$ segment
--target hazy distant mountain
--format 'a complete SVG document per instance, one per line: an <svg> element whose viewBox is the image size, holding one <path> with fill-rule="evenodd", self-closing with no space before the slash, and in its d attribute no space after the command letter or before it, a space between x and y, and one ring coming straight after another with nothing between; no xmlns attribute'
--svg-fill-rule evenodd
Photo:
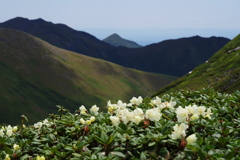
<svg viewBox="0 0 240 160"><path fill-rule="evenodd" d="M40 39L23 32L11 29L6 29L0 28L0 105L0 123L20 124L22 114L26 115L30 121L32 123L46 117L50 113L58 111L54 105L61 105L70 110L74 111L78 109L80 105L84 105L88 108L95 104L104 109L108 100L116 101L120 99L125 101L134 96L148 96L155 92L157 88L161 88L177 78L169 76L157 74L153 74L127 68L102 60L86 56L62 49L56 47Z"/></svg>
<svg viewBox="0 0 240 160"><path fill-rule="evenodd" d="M167 86L159 90L155 95L158 95L163 93L175 91L179 89L199 90L200 89L209 87L213 88L217 91L222 92L226 92L230 93L240 89L240 34L233 39L233 40L228 43L212 56L209 60L202 64L197 67L183 77L178 79Z"/></svg>
<svg viewBox="0 0 240 160"><path fill-rule="evenodd" d="M123 47L132 48L136 48L143 47L135 42L128 40L125 39L119 36L119 35L115 33L102 40L103 41L112 45L116 47L122 46Z"/></svg>
<svg viewBox="0 0 240 160"><path fill-rule="evenodd" d="M149 72L162 73L179 77L184 75L197 66L203 63L228 42L230 41L229 39L220 37L203 38L198 36L187 38L182 38L174 40L169 40L139 48L115 47L98 39L87 33L75 30L63 24L54 24L50 22L47 22L42 19L30 20L18 17L0 24L0 27L18 29L40 38L58 47L62 48L82 54L102 59L128 67L137 69Z"/></svg>

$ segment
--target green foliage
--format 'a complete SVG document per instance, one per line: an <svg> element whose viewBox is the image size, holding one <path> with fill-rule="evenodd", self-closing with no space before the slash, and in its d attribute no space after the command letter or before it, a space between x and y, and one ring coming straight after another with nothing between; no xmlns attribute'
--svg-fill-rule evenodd
<svg viewBox="0 0 240 160"><path fill-rule="evenodd" d="M225 94L217 92L211 89L204 89L197 91L184 91L174 92L161 96L161 104L167 104L172 101L176 102L175 109L179 106L185 107L191 105L205 106L207 108L211 108L212 113L211 118L200 116L197 120L184 122L189 126L186 133L186 137L192 134L196 134L197 139L195 143L189 145L185 138L179 139L172 139L173 126L180 123L177 120L176 113L172 110L165 108L161 111L162 117L158 120L152 121L146 118L138 124L131 122L125 123L121 120L119 125L113 125L110 117L115 113L107 113L101 112L93 115L90 109L89 114L75 114L81 112L77 109L75 113L71 113L61 106L57 106L60 115L51 115L43 121L33 125L29 125L26 127L22 124L18 126L18 130L14 130L11 136L6 135L7 126L3 125L5 134L0 137L0 158L4 159L7 153L11 159L28 159L32 157L34 160L38 156L43 156L47 159L84 159L88 160L97 159L113 160L130 159L151 159L155 160L180 159L198 159L203 160L207 159L211 160L220 159L238 159L240 148L240 92L236 91L231 94ZM128 109L132 111L137 108L141 108L145 114L145 112L155 107L151 98L146 98L138 105L133 104L128 106ZM79 119L89 120L92 116L96 117L89 125ZM14 144L19 145L19 148L13 148ZM27 118L23 116L23 119Z"/></svg>

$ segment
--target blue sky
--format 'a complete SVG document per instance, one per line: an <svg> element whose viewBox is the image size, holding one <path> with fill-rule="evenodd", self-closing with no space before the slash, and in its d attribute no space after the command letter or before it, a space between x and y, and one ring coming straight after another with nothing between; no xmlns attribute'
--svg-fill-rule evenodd
<svg viewBox="0 0 240 160"><path fill-rule="evenodd" d="M0 11L0 23L18 16L30 19L42 18L47 21L50 21L54 23L63 23L77 30L85 31L95 36L100 39L102 39L113 33L117 33L121 36L127 39L133 40L139 43L146 44L161 41L165 39L171 39L199 35L204 37L217 36L221 36L233 39L240 32L240 21L239 14L240 0L41 0L37 1L29 0L1 0Z"/></svg>

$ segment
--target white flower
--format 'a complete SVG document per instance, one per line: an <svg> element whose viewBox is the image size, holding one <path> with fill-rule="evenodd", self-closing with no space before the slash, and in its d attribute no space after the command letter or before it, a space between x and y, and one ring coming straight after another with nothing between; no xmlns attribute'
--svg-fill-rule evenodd
<svg viewBox="0 0 240 160"><path fill-rule="evenodd" d="M120 115L119 116L124 123L126 124L134 118L133 115L133 113L128 111L127 109L124 109L120 111L119 114L116 115Z"/></svg>
<svg viewBox="0 0 240 160"><path fill-rule="evenodd" d="M95 117L93 116L91 116L90 119L91 122L94 122L95 121Z"/></svg>
<svg viewBox="0 0 240 160"><path fill-rule="evenodd" d="M99 107L98 107L95 105L93 105L90 109L90 110L94 115L98 115Z"/></svg>
<svg viewBox="0 0 240 160"><path fill-rule="evenodd" d="M12 130L14 129L10 126L12 125L8 125L6 128L6 130Z"/></svg>
<svg viewBox="0 0 240 160"><path fill-rule="evenodd" d="M84 119L82 117L80 120L80 123L84 125L86 123Z"/></svg>
<svg viewBox="0 0 240 160"><path fill-rule="evenodd" d="M192 106L188 106L184 108L188 111L188 114L194 114L198 113L198 109L197 107L197 112L193 112L193 108L194 109Z"/></svg>
<svg viewBox="0 0 240 160"><path fill-rule="evenodd" d="M198 114L204 116L205 116L205 113L206 107L202 106L199 106L198 109Z"/></svg>
<svg viewBox="0 0 240 160"><path fill-rule="evenodd" d="M34 127L37 128L41 128L43 124L42 122L38 122L34 124Z"/></svg>
<svg viewBox="0 0 240 160"><path fill-rule="evenodd" d="M49 122L46 118L43 122L44 125L47 125Z"/></svg>
<svg viewBox="0 0 240 160"><path fill-rule="evenodd" d="M108 112L112 113L113 111L117 109L117 105L115 104L111 104L111 103L110 99L107 103Z"/></svg>
<svg viewBox="0 0 240 160"><path fill-rule="evenodd" d="M117 104L117 108L121 110L126 108L127 104L122 102L121 100L118 100Z"/></svg>
<svg viewBox="0 0 240 160"><path fill-rule="evenodd" d="M120 122L120 121L119 117L114 116L110 116L110 120L111 120L113 125L116 126L118 126Z"/></svg>
<svg viewBox="0 0 240 160"><path fill-rule="evenodd" d="M208 118L211 119L211 115L214 113L211 113L211 109L209 108L208 108L206 113L205 111L205 116L203 116Z"/></svg>
<svg viewBox="0 0 240 160"><path fill-rule="evenodd" d="M4 136L4 132L3 131L5 130L1 129L0 132L0 136L3 137Z"/></svg>
<svg viewBox="0 0 240 160"><path fill-rule="evenodd" d="M191 135L186 138L187 144L192 144L196 142L197 138L195 134L193 134Z"/></svg>
<svg viewBox="0 0 240 160"><path fill-rule="evenodd" d="M199 112L199 107L196 105L192 105L194 106L189 106L192 108L191 113L191 114L195 114L200 115Z"/></svg>
<svg viewBox="0 0 240 160"><path fill-rule="evenodd" d="M158 107L160 105L162 105L161 99L157 96L156 95L155 99L151 100L151 104L156 105Z"/></svg>
<svg viewBox="0 0 240 160"><path fill-rule="evenodd" d="M140 108L136 108L133 112L133 113L134 116L138 116L142 118L143 120L144 118L144 113L142 109Z"/></svg>
<svg viewBox="0 0 240 160"><path fill-rule="evenodd" d="M140 105L141 104L143 100L141 96L137 97L139 98L134 97L130 100L131 104Z"/></svg>
<svg viewBox="0 0 240 160"><path fill-rule="evenodd" d="M166 104L166 107L170 109L170 110L174 110L174 105L175 107L176 103L175 101L172 101L172 98L170 102Z"/></svg>
<svg viewBox="0 0 240 160"><path fill-rule="evenodd" d="M15 144L13 146L14 151L16 151L20 148L19 145Z"/></svg>
<svg viewBox="0 0 240 160"><path fill-rule="evenodd" d="M176 111L178 122L186 122L186 121L188 118L188 114L189 114L188 110L185 109L180 106L176 109Z"/></svg>
<svg viewBox="0 0 240 160"><path fill-rule="evenodd" d="M186 130L188 127L189 126L184 123L181 123L180 126L177 124L173 127L174 130L172 134L171 133L171 138L174 139L181 139L181 138L186 136Z"/></svg>
<svg viewBox="0 0 240 160"><path fill-rule="evenodd" d="M15 125L12 129L13 132L16 132L18 129L17 125L16 127Z"/></svg>
<svg viewBox="0 0 240 160"><path fill-rule="evenodd" d="M81 105L79 108L81 114L86 114L87 110L85 107L86 106Z"/></svg>
<svg viewBox="0 0 240 160"><path fill-rule="evenodd" d="M12 130L7 130L6 135L10 137L10 135L11 137L13 133Z"/></svg>
<svg viewBox="0 0 240 160"><path fill-rule="evenodd" d="M162 115L157 108L153 109L150 109L146 110L145 117L146 115L146 118L152 121L159 121Z"/></svg>
<svg viewBox="0 0 240 160"><path fill-rule="evenodd" d="M144 119L138 116L134 116L133 122L137 124L137 125Z"/></svg>

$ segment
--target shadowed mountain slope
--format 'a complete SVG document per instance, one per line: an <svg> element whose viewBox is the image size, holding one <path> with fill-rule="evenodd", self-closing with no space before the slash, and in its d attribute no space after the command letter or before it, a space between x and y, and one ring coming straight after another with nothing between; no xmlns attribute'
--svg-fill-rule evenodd
<svg viewBox="0 0 240 160"><path fill-rule="evenodd" d="M116 47L123 46L121 47L134 48L138 48L143 47L135 42L128 40L125 39L119 36L119 35L115 33L111 35L102 40L103 41L112 45Z"/></svg>
<svg viewBox="0 0 240 160"><path fill-rule="evenodd" d="M20 123L22 113L26 115L32 123L46 117L48 114L56 111L55 105L62 105L66 108L72 111L77 110L79 106L83 104L88 108L95 104L104 109L108 100L127 100L134 96L147 96L156 91L156 89L166 85L177 78L169 76L148 73L123 67L106 61L90 57L55 47L44 41L30 35L26 33L11 29L6 29L0 28L0 91L0 106L1 110L0 115L0 123L9 123L11 124Z"/></svg>
<svg viewBox="0 0 240 160"><path fill-rule="evenodd" d="M203 38L198 36L173 40L168 40L137 49L122 47L115 47L102 41L87 33L74 30L63 24L54 24L50 22L47 22L42 19L30 20L18 17L0 24L0 27L17 29L26 32L46 41L55 46L86 55L106 60L124 66L149 72L162 73L179 77L184 75L195 67L209 59L213 54L230 41L229 39L220 37Z"/></svg>
<svg viewBox="0 0 240 160"><path fill-rule="evenodd" d="M222 92L232 93L236 90L240 90L240 34L233 39L233 40L228 43L211 57L209 60L195 68L188 74L174 81L165 87L159 90L155 95L163 94L164 93L178 90L179 89L183 89L198 90L202 88L206 88L209 87L213 88L217 91Z"/></svg>

